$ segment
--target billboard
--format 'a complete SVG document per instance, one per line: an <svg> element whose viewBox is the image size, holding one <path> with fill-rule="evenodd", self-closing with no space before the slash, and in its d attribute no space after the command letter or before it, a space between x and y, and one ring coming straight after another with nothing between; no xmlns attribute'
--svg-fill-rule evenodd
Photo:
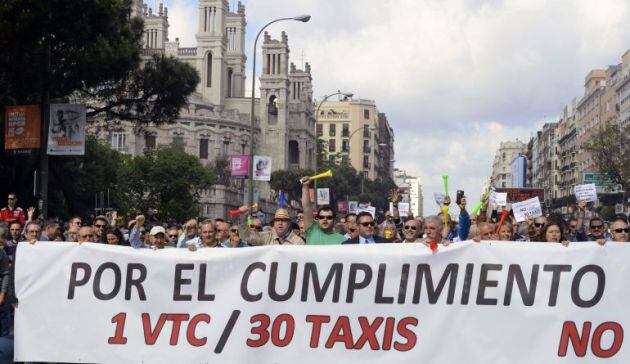
<svg viewBox="0 0 630 364"><path fill-rule="evenodd" d="M5 149L9 154L18 155L30 155L37 151L41 146L41 108L37 105L23 105L19 106L10 106L6 107L5 114L6 125L5 130Z"/></svg>
<svg viewBox="0 0 630 364"><path fill-rule="evenodd" d="M511 167L512 181L511 188L523 188L526 186L526 182L527 158L521 154L512 161Z"/></svg>
<svg viewBox="0 0 630 364"><path fill-rule="evenodd" d="M75 104L50 104L50 118L48 138L47 153L50 155L85 155L85 137L86 109L85 105Z"/></svg>
<svg viewBox="0 0 630 364"><path fill-rule="evenodd" d="M597 193L620 193L620 185L616 183L613 177L609 175L604 173L584 172L582 175L582 184L595 184Z"/></svg>
<svg viewBox="0 0 630 364"><path fill-rule="evenodd" d="M534 188L496 188L495 191L497 193L507 193L507 203L511 203L510 204L527 200L536 197L538 197L540 201L545 201L544 196L544 189Z"/></svg>

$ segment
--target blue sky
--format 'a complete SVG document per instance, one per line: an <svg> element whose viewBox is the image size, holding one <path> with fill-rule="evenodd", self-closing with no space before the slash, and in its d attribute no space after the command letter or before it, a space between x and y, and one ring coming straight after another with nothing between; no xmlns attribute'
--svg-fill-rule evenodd
<svg viewBox="0 0 630 364"><path fill-rule="evenodd" d="M420 177L424 187L425 215L438 212L437 206L432 200L433 193L443 190L441 174L449 173L451 191L464 188L473 205L477 200L484 180L490 173L495 151L501 141L519 138L525 141L545 122L556 120L565 105L583 94L584 78L589 70L619 63L621 55L630 47L630 2L626 0L488 0L245 0L247 23L247 56L251 59L253 38L262 24L278 17L311 14L310 23L282 22L269 27L269 32L277 39L282 29L288 33L292 61L300 66L302 57L311 64L316 97L341 89L353 92L357 97L375 100L380 111L386 113L396 135L396 166ZM179 37L182 46L195 46L198 0L170 0L164 2L169 8L170 38Z"/></svg>

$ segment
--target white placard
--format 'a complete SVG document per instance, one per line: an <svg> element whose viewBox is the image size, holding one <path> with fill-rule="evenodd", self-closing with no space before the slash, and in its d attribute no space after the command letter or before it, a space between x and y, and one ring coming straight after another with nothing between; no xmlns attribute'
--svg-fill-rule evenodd
<svg viewBox="0 0 630 364"><path fill-rule="evenodd" d="M85 155L85 135L86 109L85 105L75 104L50 104L50 115L47 150L47 154L52 155Z"/></svg>
<svg viewBox="0 0 630 364"><path fill-rule="evenodd" d="M367 206L365 207L361 207L357 208L357 215L361 213L362 212L369 212L372 216L374 220L375 218L376 212L376 208L373 206Z"/></svg>
<svg viewBox="0 0 630 364"><path fill-rule="evenodd" d="M514 213L515 218L517 222L525 221L529 218L533 218L538 217L543 215L541 205L538 196L521 202L513 203L512 206L512 210Z"/></svg>
<svg viewBox="0 0 630 364"><path fill-rule="evenodd" d="M410 209L409 203L399 202L398 205L398 209L400 217L408 217L409 215L409 207ZM393 218L394 213L393 208L393 204L394 203L390 202L389 207L390 212Z"/></svg>
<svg viewBox="0 0 630 364"><path fill-rule="evenodd" d="M589 184L579 185L574 186L574 191L577 201L594 202L598 200L597 195L596 185L593 183Z"/></svg>
<svg viewBox="0 0 630 364"><path fill-rule="evenodd" d="M348 212L351 213L356 213L358 206L358 201L349 201L348 204Z"/></svg>
<svg viewBox="0 0 630 364"><path fill-rule="evenodd" d="M330 192L329 188L318 188L317 191L317 203L319 206L326 205L330 205Z"/></svg>
<svg viewBox="0 0 630 364"><path fill-rule="evenodd" d="M494 205L501 206L506 206L507 204L507 193L500 193L492 191L490 195L490 203Z"/></svg>
<svg viewBox="0 0 630 364"><path fill-rule="evenodd" d="M630 351L622 343L630 325L627 314L630 244L609 242L603 247L592 241L565 247L558 243L468 242L439 246L435 253L423 244L379 244L344 246L274 246L234 249L203 248L193 252L186 249L151 250L101 244L82 244L58 242L20 243L16 257L15 287L19 304L15 311L15 362L107 363L301 363L379 363L386 364L437 363L630 363ZM444 338L459 346L445 345Z"/></svg>
<svg viewBox="0 0 630 364"><path fill-rule="evenodd" d="M435 202L439 205L437 206L442 206L442 204L445 198L445 194L443 193L433 193Z"/></svg>
<svg viewBox="0 0 630 364"><path fill-rule="evenodd" d="M259 156L255 155L254 158L254 176L253 180L258 181L270 181L271 179L272 158L267 156Z"/></svg>

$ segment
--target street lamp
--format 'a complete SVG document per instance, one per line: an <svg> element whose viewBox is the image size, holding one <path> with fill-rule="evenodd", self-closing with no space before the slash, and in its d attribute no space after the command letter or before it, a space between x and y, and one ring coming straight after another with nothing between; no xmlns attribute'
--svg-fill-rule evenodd
<svg viewBox="0 0 630 364"><path fill-rule="evenodd" d="M293 20L303 22L308 22L312 16L308 15L301 15L295 17L279 18L271 21L262 27L256 36L253 48L252 77L250 124L249 162L248 198L248 205L250 208L253 204L253 181L254 173L253 175L254 165L253 167L254 151L253 147L254 141L254 131L255 91L256 65L256 54L257 42L262 32L270 25L277 22L287 20Z"/></svg>
<svg viewBox="0 0 630 364"><path fill-rule="evenodd" d="M316 109L315 114L315 121L317 124L317 118L319 114L319 111L324 102L328 100L331 96L342 95L348 98L352 98L354 94L346 92L342 92L338 90L336 93L329 94L324 96L323 100L321 101ZM316 147L315 166L314 170L317 175L318 164L319 150L319 138L316 134ZM314 187L316 193L317 191L317 180L314 180ZM315 200L315 208L317 208L317 200Z"/></svg>

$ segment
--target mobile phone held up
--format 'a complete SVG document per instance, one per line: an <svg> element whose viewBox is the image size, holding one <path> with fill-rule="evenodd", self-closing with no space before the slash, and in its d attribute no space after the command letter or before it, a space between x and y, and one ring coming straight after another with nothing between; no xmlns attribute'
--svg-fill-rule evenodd
<svg viewBox="0 0 630 364"><path fill-rule="evenodd" d="M464 191L462 190L457 190L456 199L457 206L461 204L461 200L464 196Z"/></svg>

